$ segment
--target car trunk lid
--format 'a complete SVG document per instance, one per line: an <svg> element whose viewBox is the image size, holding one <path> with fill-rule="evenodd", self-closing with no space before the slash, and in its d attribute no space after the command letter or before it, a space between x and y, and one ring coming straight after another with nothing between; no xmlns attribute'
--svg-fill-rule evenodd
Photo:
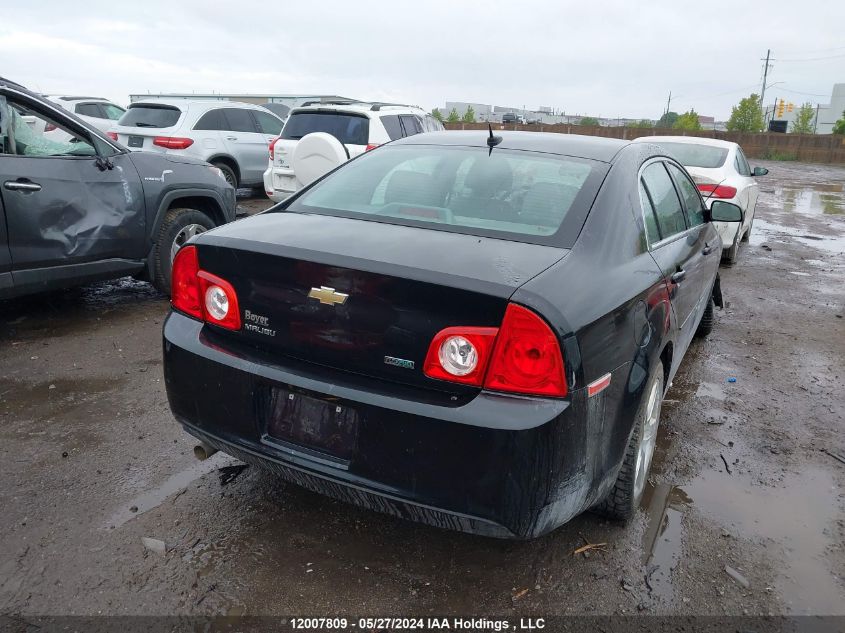
<svg viewBox="0 0 845 633"><path fill-rule="evenodd" d="M468 389L424 377L422 365L431 340L443 328L453 326L500 326L509 297L519 286L566 255L567 249L361 220L294 213L275 213L252 217L229 226L223 234L205 234L198 242L200 267L231 282L237 292L243 325L239 332L219 332L220 344L246 342L265 352L390 381L450 391L462 391Z"/></svg>

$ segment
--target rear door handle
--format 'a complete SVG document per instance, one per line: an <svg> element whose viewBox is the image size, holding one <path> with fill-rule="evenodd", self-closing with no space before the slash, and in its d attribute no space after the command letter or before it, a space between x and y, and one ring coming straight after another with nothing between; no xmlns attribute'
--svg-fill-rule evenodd
<svg viewBox="0 0 845 633"><path fill-rule="evenodd" d="M15 190L29 192L41 191L41 185L27 180L18 180L16 181L6 181L4 184L4 188L11 191Z"/></svg>
<svg viewBox="0 0 845 633"><path fill-rule="evenodd" d="M677 283L683 280L686 276L686 270L680 269L673 274L672 274L670 278L673 283Z"/></svg>
<svg viewBox="0 0 845 633"><path fill-rule="evenodd" d="M238 140L238 138L233 136L226 136L227 140L234 141Z"/></svg>

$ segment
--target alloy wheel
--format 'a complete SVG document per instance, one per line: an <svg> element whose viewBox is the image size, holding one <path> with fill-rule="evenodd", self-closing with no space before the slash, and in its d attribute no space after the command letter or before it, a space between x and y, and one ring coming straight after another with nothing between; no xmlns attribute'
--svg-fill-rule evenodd
<svg viewBox="0 0 845 633"><path fill-rule="evenodd" d="M655 379L648 396L645 416L642 422L641 436L636 459L634 486L634 498L638 499L643 492L656 444L657 434L660 412L661 399L659 393L659 381Z"/></svg>
<svg viewBox="0 0 845 633"><path fill-rule="evenodd" d="M194 223L187 225L180 230L173 241L171 248L170 258L171 264L180 248L193 237L207 230L203 225Z"/></svg>

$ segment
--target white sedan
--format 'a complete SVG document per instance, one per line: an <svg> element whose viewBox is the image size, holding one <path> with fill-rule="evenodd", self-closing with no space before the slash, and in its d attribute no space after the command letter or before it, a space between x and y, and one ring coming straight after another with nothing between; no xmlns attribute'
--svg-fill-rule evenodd
<svg viewBox="0 0 845 633"><path fill-rule="evenodd" d="M741 241L748 241L751 232L759 190L755 177L766 175L769 170L759 167L751 169L740 146L736 143L709 138L685 136L650 136L637 138L634 142L647 142L663 146L668 154L680 162L694 179L709 209L713 200L723 200L740 206L743 211L743 223L712 222L723 242L723 260L732 264L736 262Z"/></svg>

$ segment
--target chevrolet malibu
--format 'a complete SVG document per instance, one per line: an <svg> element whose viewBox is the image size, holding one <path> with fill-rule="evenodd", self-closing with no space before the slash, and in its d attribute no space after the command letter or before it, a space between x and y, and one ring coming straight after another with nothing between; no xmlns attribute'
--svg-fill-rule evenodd
<svg viewBox="0 0 845 633"><path fill-rule="evenodd" d="M171 410L187 432L199 439L198 455L221 450L311 490L375 510L437 526L497 537L528 538L542 535L589 508L623 521L632 515L643 492L655 444L662 398L694 335L710 332L721 296L717 272L722 245L710 220L740 221L740 208L720 200L707 209L686 170L656 145L570 135L466 131L418 135L391 143L354 159L263 214L200 234L176 254L172 275L172 310L164 325L164 371Z"/></svg>

